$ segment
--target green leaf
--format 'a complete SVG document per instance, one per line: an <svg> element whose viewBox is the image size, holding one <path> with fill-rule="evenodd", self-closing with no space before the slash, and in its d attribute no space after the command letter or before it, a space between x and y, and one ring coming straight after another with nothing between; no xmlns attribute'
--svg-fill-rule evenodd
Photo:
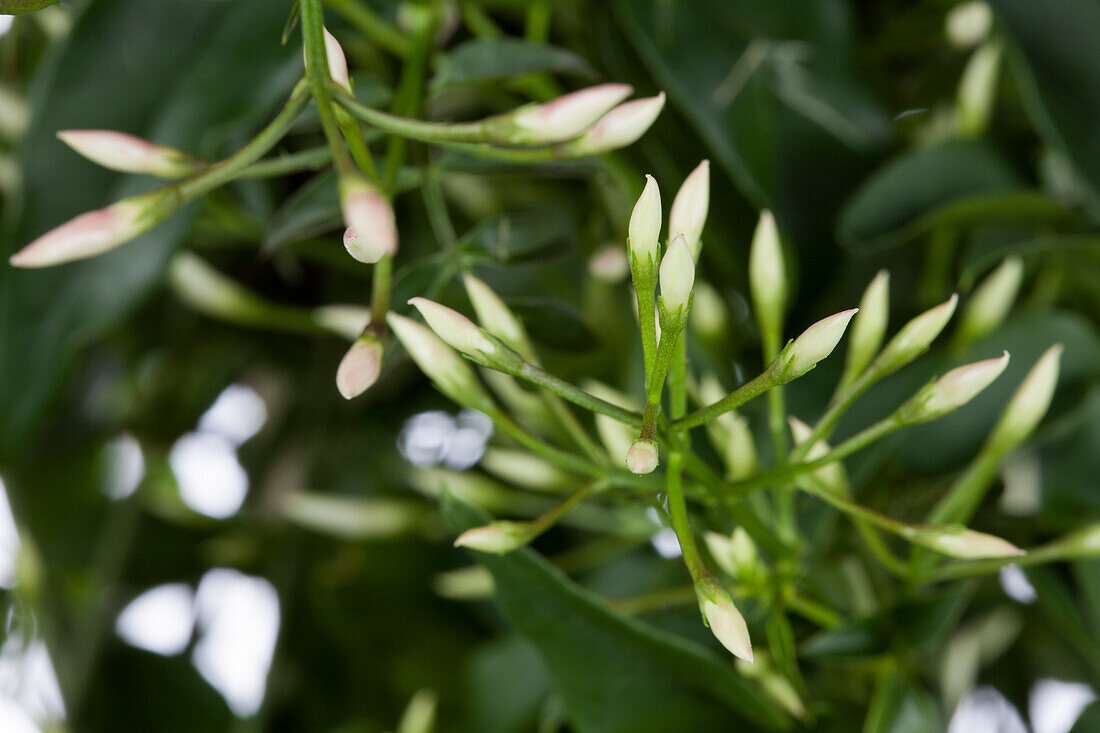
<svg viewBox="0 0 1100 733"><path fill-rule="evenodd" d="M437 89L464 84L487 82L535 72L548 72L568 74L590 78L596 75L586 61L569 50L546 44L536 43L519 39L502 37L477 39L465 42L441 57L439 67L432 81L433 88Z"/></svg>
<svg viewBox="0 0 1100 733"><path fill-rule="evenodd" d="M460 242L460 246L475 252L483 252L500 262L519 261L548 257L553 253L567 251L570 241L576 234L575 215L561 207L555 207L505 213L482 221L465 233Z"/></svg>
<svg viewBox="0 0 1100 733"><path fill-rule="evenodd" d="M730 730L738 715L767 731L789 728L789 720L763 700L755 688L733 672L728 660L722 661L701 647L610 611L599 599L577 585L531 550L524 549L502 556L472 553L494 576L496 600L512 625L539 648L548 672L572 722L581 733L652 733ZM443 510L456 532L485 524L490 517L446 495Z"/></svg>
<svg viewBox="0 0 1100 733"><path fill-rule="evenodd" d="M1014 65L1026 110L1040 133L1048 143L1064 152L1075 169L1090 187L1093 206L1100 205L1100 137L1096 134L1100 121L1100 44L1096 43L1095 29L1100 27L1100 4L1092 0L1045 0L1041 4L1025 0L994 0L990 2L1004 23L1019 52L1018 62Z"/></svg>
<svg viewBox="0 0 1100 733"><path fill-rule="evenodd" d="M567 303L547 298L507 299L509 306L523 322L531 338L547 346L565 351L583 352L597 348L599 341L595 334L585 323L582 313Z"/></svg>
<svg viewBox="0 0 1100 733"><path fill-rule="evenodd" d="M269 252L290 244L333 231L341 227L342 219L334 172L326 171L316 175L295 191L272 215L263 242L264 249Z"/></svg>

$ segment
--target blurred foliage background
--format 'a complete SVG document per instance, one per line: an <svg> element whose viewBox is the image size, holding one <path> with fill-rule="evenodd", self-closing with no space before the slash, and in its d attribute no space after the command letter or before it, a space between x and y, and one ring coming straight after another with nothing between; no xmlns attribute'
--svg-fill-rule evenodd
<svg viewBox="0 0 1100 733"><path fill-rule="evenodd" d="M17 527L0 546L15 557L4 580L0 698L43 729L395 731L411 698L405 731L437 700L436 731L707 731L712 730L937 731L980 708L970 730L1024 731L1013 708L1040 733L1071 730L1036 718L1043 683L1070 682L1082 706L1100 684L1100 561L1065 563L896 594L835 517L807 524L822 552L808 560L825 596L846 614L844 625L827 631L793 620L800 669L788 675L810 712L800 721L784 713L772 692L719 653L691 603L633 609L629 601L686 582L681 564L661 553L661 526L634 507L582 513L536 543L551 565L526 552L486 562L497 585L450 544L456 529L480 522L459 504L445 518L436 499L442 483L478 482L468 493L497 515L535 512L549 504L538 492L500 491L530 474L507 448L476 416L460 415L403 359L389 360L381 381L359 400L343 401L332 380L347 343L316 326L310 308L368 302L371 270L346 257L331 173L232 183L127 246L96 259L32 273L0 265L0 473ZM641 96L666 91L669 101L657 124L633 147L594 160L522 166L481 161L410 144L396 206L401 239L394 303L422 294L467 308L457 274L473 270L517 307L553 372L578 383L590 377L640 395L642 364L627 286L606 248L623 248L628 215L646 174L677 183L704 157L712 161L711 210L699 272L725 306L717 336L696 335L692 359L731 386L760 368L760 344L746 301L747 245L760 208L774 210L790 252L791 336L824 315L852 306L880 267L892 272L892 328L956 291L963 297L1007 255L1023 258L1025 276L1016 305L999 329L975 341L948 338L928 357L870 393L841 425L842 436L882 414L943 367L1011 351L1007 374L959 415L891 437L848 463L860 502L903 520L922 517L973 453L1028 367L1054 341L1066 345L1060 389L1044 426L1008 463L973 525L1027 547L1100 519L1100 235L1100 4L1092 0L996 0L961 11L945 0L454 0L432 50L422 91L424 118L466 119L603 80L631 82ZM0 42L0 178L5 256L65 219L151 185L95 167L55 139L60 128L112 128L216 158L239 148L269 119L302 72L300 39L280 44L290 0L73 0L16 19ZM403 68L402 6L387 0L330 0L326 23L346 49L360 100L388 109ZM173 277L186 249L276 307L235 323L195 309ZM792 415L818 416L842 365L835 357L787 391ZM999 56L986 103L962 82L978 47ZM311 110L280 146L288 152L320 143L319 123ZM431 219L424 179L437 179L452 222ZM776 645L764 606L745 611L762 648ZM1072 730L1100 730L1100 707L1092 705ZM150 642L149 617L163 622Z"/></svg>

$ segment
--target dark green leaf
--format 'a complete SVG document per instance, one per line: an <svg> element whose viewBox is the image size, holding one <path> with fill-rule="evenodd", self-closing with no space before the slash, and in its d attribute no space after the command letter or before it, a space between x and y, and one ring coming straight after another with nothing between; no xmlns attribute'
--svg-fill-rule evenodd
<svg viewBox="0 0 1100 733"><path fill-rule="evenodd" d="M570 51L555 46L511 38L484 38L468 41L441 57L438 70L431 84L436 88L491 81L534 72L547 72L562 73L592 78L595 74L587 62Z"/></svg>
<svg viewBox="0 0 1100 733"><path fill-rule="evenodd" d="M568 351L588 351L598 346L598 339L590 328L586 325L580 312L569 304L544 298L529 298L525 299L510 299L507 304L523 322L531 338L550 347Z"/></svg>

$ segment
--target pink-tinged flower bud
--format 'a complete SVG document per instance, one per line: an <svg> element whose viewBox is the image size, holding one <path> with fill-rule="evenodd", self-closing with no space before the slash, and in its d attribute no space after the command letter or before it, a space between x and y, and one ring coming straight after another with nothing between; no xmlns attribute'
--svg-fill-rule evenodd
<svg viewBox="0 0 1100 733"><path fill-rule="evenodd" d="M953 294L947 301L926 311L909 321L885 346L870 368L880 377L887 375L908 363L928 349L930 345L942 331L954 313L958 300L957 294Z"/></svg>
<svg viewBox="0 0 1100 733"><path fill-rule="evenodd" d="M341 46L334 36L324 27L323 31L325 50L330 78L339 86L351 94L351 89L346 58Z"/></svg>
<svg viewBox="0 0 1100 733"><path fill-rule="evenodd" d="M523 108L512 115L512 123L519 129L511 134L511 142L517 144L544 144L571 140L587 130L601 118L632 93L633 89L629 84L608 83L594 86L564 95L548 102Z"/></svg>
<svg viewBox="0 0 1100 733"><path fill-rule="evenodd" d="M506 521L497 521L488 525L470 529L462 533L454 542L454 547L465 547L483 552L503 555L528 544L533 539L534 534L529 523Z"/></svg>
<svg viewBox="0 0 1100 733"><path fill-rule="evenodd" d="M832 353L853 317L859 309L849 309L825 318L810 326L785 350L786 368L783 376L786 382L803 375Z"/></svg>
<svg viewBox="0 0 1100 733"><path fill-rule="evenodd" d="M375 334L365 334L356 340L341 360L336 373L336 384L341 395L349 400L363 393L377 381L380 373L383 354L383 348Z"/></svg>
<svg viewBox="0 0 1100 733"><path fill-rule="evenodd" d="M202 161L180 150L151 143L139 137L111 130L77 130L60 130L56 136L81 156L105 168L127 173L146 174L163 178L176 179L188 176L201 170L205 165Z"/></svg>
<svg viewBox="0 0 1100 733"><path fill-rule="evenodd" d="M1063 351L1062 344L1057 344L1047 349L1028 373L1014 394L989 438L988 443L992 445L1000 445L1008 448L1015 447L1031 434L1048 410L1058 381L1060 368L1060 357Z"/></svg>
<svg viewBox="0 0 1100 733"><path fill-rule="evenodd" d="M391 312L386 315L387 322L394 333L420 368L446 396L458 403L491 414L496 407L467 363L453 350L429 329L406 317Z"/></svg>
<svg viewBox="0 0 1100 733"><path fill-rule="evenodd" d="M949 556L961 559L989 559L1020 556L1027 554L1024 550L999 537L961 527L917 527L907 534L910 541Z"/></svg>
<svg viewBox="0 0 1100 733"><path fill-rule="evenodd" d="M360 262L375 263L385 256L396 254L398 241L394 212L388 200L364 179L358 176L344 176L340 182L341 208L348 228L343 239L345 247L351 256Z"/></svg>
<svg viewBox="0 0 1100 733"><path fill-rule="evenodd" d="M662 223L662 208L660 191L657 183L653 176L647 174L645 186L633 209L628 228L628 247L631 257L636 262L635 266L652 269L659 259L659 240Z"/></svg>
<svg viewBox="0 0 1100 733"><path fill-rule="evenodd" d="M584 134L569 145L570 152L579 155L587 155L600 153L628 146L637 140L648 130L662 110L665 102L665 96L663 92L657 96L629 101L619 105L602 117Z"/></svg>
<svg viewBox="0 0 1100 733"><path fill-rule="evenodd" d="M32 268L45 267L88 258L104 253L139 236L153 227L176 208L167 198L163 189L125 199L105 208L85 213L42 235L10 257L10 263L17 267Z"/></svg>
<svg viewBox="0 0 1100 733"><path fill-rule="evenodd" d="M634 441L626 455L626 463L629 470L636 475L643 475L651 473L656 469L659 459L657 445L652 441L639 439Z"/></svg>
<svg viewBox="0 0 1100 733"><path fill-rule="evenodd" d="M447 307L422 297L414 297L407 302L418 309L431 329L445 342L453 348L472 358L479 363L486 363L486 355L491 355L497 350L495 345L487 338L479 327L463 315Z"/></svg>
<svg viewBox="0 0 1100 733"><path fill-rule="evenodd" d="M1006 350L1000 357L980 361L955 368L919 391L897 410L896 414L903 424L915 424L932 420L948 413L966 404L993 382L1005 370L1010 356Z"/></svg>
<svg viewBox="0 0 1100 733"><path fill-rule="evenodd" d="M667 313L671 316L681 312L688 307L694 283L695 265L691 252L682 236L673 241L661 261L659 272L659 278L662 302Z"/></svg>
<svg viewBox="0 0 1100 733"><path fill-rule="evenodd" d="M709 207L709 160L703 160L684 181L674 199L669 215L669 241L674 240L678 236L683 236L694 258L698 258L702 234Z"/></svg>
<svg viewBox="0 0 1100 733"><path fill-rule="evenodd" d="M707 577L697 582L696 589L700 602L700 609L708 626L714 635L728 651L738 658L749 662L753 662L753 653L749 633L744 619L727 592L721 587L715 579Z"/></svg>
<svg viewBox="0 0 1100 733"><path fill-rule="evenodd" d="M493 290L484 282L470 274L465 274L463 280L467 294L482 326L487 332L499 339L525 357L531 359L534 353L521 322Z"/></svg>

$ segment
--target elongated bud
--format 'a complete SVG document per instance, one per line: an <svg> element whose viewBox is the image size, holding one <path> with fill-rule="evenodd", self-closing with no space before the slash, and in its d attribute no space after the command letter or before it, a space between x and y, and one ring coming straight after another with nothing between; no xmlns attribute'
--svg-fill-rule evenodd
<svg viewBox="0 0 1100 733"><path fill-rule="evenodd" d="M482 469L498 478L521 487L537 491L555 491L569 485L571 481L570 475L560 470L552 464L537 456L525 451L491 447L485 451L479 463Z"/></svg>
<svg viewBox="0 0 1100 733"><path fill-rule="evenodd" d="M323 28L325 50L330 78L339 86L350 94L351 89L346 58L341 46L334 36L329 32L327 28Z"/></svg>
<svg viewBox="0 0 1100 733"><path fill-rule="evenodd" d="M787 294L787 281L781 243L774 217L770 211L764 209L761 213L752 241L749 264L749 278L752 298L758 321L764 334L782 332L783 313L786 306Z"/></svg>
<svg viewBox="0 0 1100 733"><path fill-rule="evenodd" d="M958 299L954 293L948 300L919 315L908 322L887 344L873 363L871 367L879 377L889 374L908 363L928 349L930 345L941 332L954 313Z"/></svg>
<svg viewBox="0 0 1100 733"><path fill-rule="evenodd" d="M203 161L177 149L154 144L136 136L109 130L77 130L60 130L56 136L81 156L103 167L120 172L142 174L172 179L184 178L204 168Z"/></svg>
<svg viewBox="0 0 1100 733"><path fill-rule="evenodd" d="M916 424L933 420L966 404L996 379L1005 369L1009 360L1009 355L1006 350L1002 356L969 364L953 369L919 391L897 410L896 414L903 424Z"/></svg>
<svg viewBox="0 0 1100 733"><path fill-rule="evenodd" d="M984 40L987 36L992 25L993 15L991 7L983 0L972 0L953 7L947 14L945 20L945 32L948 39L954 47L962 49L973 47Z"/></svg>
<svg viewBox="0 0 1100 733"><path fill-rule="evenodd" d="M952 557L963 559L987 559L1022 556L1027 552L999 537L961 527L920 527L908 534L908 540Z"/></svg>
<svg viewBox="0 0 1100 733"><path fill-rule="evenodd" d="M394 333L420 368L446 396L463 405L486 412L492 412L494 408L493 402L477 380L472 370L465 361L430 330L410 319L391 312L387 314L387 321Z"/></svg>
<svg viewBox="0 0 1100 733"><path fill-rule="evenodd" d="M371 313L369 309L359 305L341 304L322 305L313 309L310 314L311 320L322 329L351 341L357 340L371 320Z"/></svg>
<svg viewBox="0 0 1100 733"><path fill-rule="evenodd" d="M587 130L633 92L633 88L629 84L607 83L594 86L564 95L548 102L526 107L508 116L516 129L509 135L509 142L516 144L544 144L571 140Z"/></svg>
<svg viewBox="0 0 1100 733"><path fill-rule="evenodd" d="M655 470L659 462L659 456L656 442L639 439L634 441L626 455L626 463L629 470L636 475L643 475L651 473Z"/></svg>
<svg viewBox="0 0 1100 733"><path fill-rule="evenodd" d="M587 155L605 152L630 145L642 136L651 126L663 108L665 101L665 96L663 92L656 96L629 101L617 106L598 120L588 131L568 145L568 151L575 155Z"/></svg>
<svg viewBox="0 0 1100 733"><path fill-rule="evenodd" d="M1094 523L1064 536L1047 546L1052 550L1057 547L1058 557L1067 559L1088 558L1100 555L1100 524Z"/></svg>
<svg viewBox="0 0 1100 733"><path fill-rule="evenodd" d="M974 52L964 69L957 95L957 124L960 134L966 137L978 137L987 129L995 101L1001 58L1003 54L1003 44L999 41L989 41Z"/></svg>
<svg viewBox="0 0 1100 733"><path fill-rule="evenodd" d="M782 376L786 382L803 375L818 364L817 363L830 355L843 335L852 317L857 313L859 309L849 309L833 315L819 321L808 328L786 348L780 358L785 366Z"/></svg>
<svg viewBox="0 0 1100 733"><path fill-rule="evenodd" d="M672 318L677 314L686 315L686 310L689 306L694 281L695 271L694 259L683 237L677 237L669 247L661 261L659 273L661 299L665 310Z"/></svg>
<svg viewBox="0 0 1100 733"><path fill-rule="evenodd" d="M647 174L645 187L632 212L628 228L628 246L634 269L642 268L651 273L656 266L660 257L659 240L662 223L662 206L659 186L654 178Z"/></svg>
<svg viewBox="0 0 1100 733"><path fill-rule="evenodd" d="M486 355L492 355L496 350L495 345L487 339L479 327L463 315L447 307L421 297L414 297L407 302L418 309L431 329L451 347L469 356L479 363L486 364Z"/></svg>
<svg viewBox="0 0 1100 733"><path fill-rule="evenodd" d="M691 325L695 332L704 337L713 340L718 340L728 335L728 317L725 302L716 288L704 281L696 281L693 290L694 294L691 315Z"/></svg>
<svg viewBox="0 0 1100 733"><path fill-rule="evenodd" d="M848 479L842 463L838 461L824 466L814 471L813 475L826 489L843 496L848 494ZM789 416L788 421L795 444L800 446L812 436L813 431L811 427L794 416ZM828 453L830 447L826 441L820 440L809 447L806 453L805 460L812 461L823 456Z"/></svg>
<svg viewBox="0 0 1100 733"><path fill-rule="evenodd" d="M881 270L870 283L860 300L859 311L853 321L849 337L849 349L842 384L846 386L859 377L875 357L882 345L888 323L889 307L889 273L885 270Z"/></svg>
<svg viewBox="0 0 1100 733"><path fill-rule="evenodd" d="M742 527L736 527L729 537L715 532L705 532L704 540L711 555L717 565L732 578L743 581L758 573L760 569L758 552L755 543Z"/></svg>
<svg viewBox="0 0 1100 733"><path fill-rule="evenodd" d="M1047 349L1028 373L1010 400L988 440L988 444L1010 448L1019 444L1033 432L1048 410L1058 381L1060 368L1060 357L1063 351L1062 344L1057 344Z"/></svg>
<svg viewBox="0 0 1100 733"><path fill-rule="evenodd" d="M380 373L383 354L383 348L376 335L368 332L356 340L341 360L336 373L336 384L341 395L349 400L363 393L377 381Z"/></svg>
<svg viewBox="0 0 1100 733"><path fill-rule="evenodd" d="M744 478L755 472L758 458L752 431L746 418L732 410L719 416L705 425L709 439L725 465L728 479L736 480ZM700 406L706 406L717 402L726 396L728 392L713 374L706 374L700 381L694 398ZM698 307L698 292L691 312L694 313Z"/></svg>
<svg viewBox="0 0 1100 733"><path fill-rule="evenodd" d="M1016 298L1022 281L1024 270L1022 260L1018 257L1009 257L988 276L982 282L975 290L960 318L958 341L963 344L972 342L986 335L994 330L1004 321Z"/></svg>
<svg viewBox="0 0 1100 733"><path fill-rule="evenodd" d="M608 454L616 465L625 460L636 436L636 431L629 426L615 419L597 412L594 416L596 431ZM627 396L605 384L594 380L587 380L580 385L587 392L598 398L629 410L637 409L637 404Z"/></svg>
<svg viewBox="0 0 1100 733"><path fill-rule="evenodd" d="M701 245L701 236L708 213L710 180L709 173L709 160L703 160L683 182L672 204L669 219L669 240L673 241L679 236L683 236L694 258L698 258Z"/></svg>
<svg viewBox="0 0 1100 733"><path fill-rule="evenodd" d="M346 175L340 179L341 206L344 219L348 227L343 238L344 245L351 256L360 262L371 263L379 261L383 256L396 254L398 241L394 212L388 200L379 191L358 175Z"/></svg>
<svg viewBox="0 0 1100 733"><path fill-rule="evenodd" d="M747 626L743 617L724 588L714 579L707 577L699 580L696 584L696 592L699 598L701 612L707 624L716 638L721 642L723 646L735 656L748 662L753 662L753 653Z"/></svg>
<svg viewBox="0 0 1100 733"><path fill-rule="evenodd" d="M466 274L463 279L467 294L473 306L482 327L488 332L530 360L533 356L533 350L521 322L492 289L482 281L472 275Z"/></svg>
<svg viewBox="0 0 1100 733"><path fill-rule="evenodd" d="M88 258L107 252L137 237L155 226L178 208L165 190L157 190L125 199L105 208L85 213L42 235L9 258L10 263L15 267L34 268L45 267Z"/></svg>
<svg viewBox="0 0 1100 733"><path fill-rule="evenodd" d="M454 547L464 547L483 552L503 555L527 544L533 539L534 535L529 524L524 522L502 521L496 521L491 524L470 529L462 533L454 542Z"/></svg>

